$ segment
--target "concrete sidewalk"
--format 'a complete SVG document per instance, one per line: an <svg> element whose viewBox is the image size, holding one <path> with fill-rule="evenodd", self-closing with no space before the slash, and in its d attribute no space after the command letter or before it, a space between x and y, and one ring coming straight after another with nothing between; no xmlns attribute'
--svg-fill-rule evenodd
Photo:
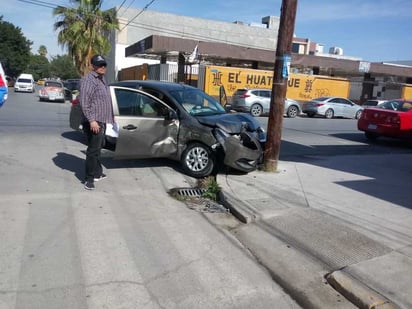
<svg viewBox="0 0 412 309"><path fill-rule="evenodd" d="M238 238L270 272L273 276L300 304L318 308L326 308L335 302L334 308L346 307L336 296L336 290L359 308L412 308L412 196L410 185L412 178L412 167L409 154L325 157L305 158L305 162L294 162L280 161L277 173L254 172L244 175L218 175L217 180L222 189L222 202L244 225L234 232Z"/></svg>

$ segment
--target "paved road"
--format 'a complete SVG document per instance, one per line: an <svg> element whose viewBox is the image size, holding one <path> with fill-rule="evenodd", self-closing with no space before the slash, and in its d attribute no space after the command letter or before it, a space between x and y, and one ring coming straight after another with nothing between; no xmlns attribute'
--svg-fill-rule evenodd
<svg viewBox="0 0 412 309"><path fill-rule="evenodd" d="M207 214L195 211L167 195L168 188L195 186L195 180L181 174L178 164L164 160L136 160L120 161L104 160L110 178L99 183L96 192L85 192L82 187L84 148L82 136L70 130L67 123L69 104L39 103L33 94L11 94L8 105L0 109L1 184L0 189L0 241L4 249L0 255L0 308L168 308L273 308L296 308L327 303L336 308L352 308L351 304L323 282L322 276L336 265L332 263L327 267L302 259L301 250L297 254L282 242L287 234L293 245L306 244L307 251L302 257L330 257L331 261L337 256L326 244L321 226L332 231L336 223L345 235L355 235L353 230L364 233L372 242L359 254L350 255L346 261L361 260L370 248L378 255L400 246L384 235L406 234L402 247L409 243L408 227L397 225L403 212L407 213L407 195L397 195L377 189L372 192L377 196L367 199L373 203L359 215L353 203L359 195L337 205L332 202L339 192L371 193L379 182L380 171L367 168L364 160L358 162L349 152L355 152L378 165L389 163L366 154L378 152L409 155L411 150L400 145L395 147L388 140L376 145L365 144L362 135L351 129L336 129L337 124L352 125L354 120L285 119L281 155L291 162L276 179L270 180L268 190L261 192L258 201L252 193L259 183L264 184L254 173L235 181L249 195L242 199L255 198L254 207L265 209L265 196L272 193L268 206L272 206L269 224L276 224L276 229L265 229L272 235L275 230L279 237L261 238L268 234L256 233L253 226L245 226L225 214ZM385 212L379 212L379 223L392 233L374 235L374 208L386 211L393 219L390 226L382 222ZM258 264L251 252L261 261L269 259L284 273L268 272ZM284 212L272 203L277 200L281 206L294 201L294 196L299 199L290 212ZM394 202L405 207L391 213L388 204ZM257 239L268 239L264 246L253 251ZM350 222L350 230L338 220L340 216ZM313 177L313 170L321 166L324 173ZM304 222L314 222L315 230L308 230ZM366 187L364 180L369 178L375 181ZM307 241L308 232L318 235ZM299 174L284 178L294 170ZM222 183L229 183L223 174ZM360 228L352 229L359 221ZM331 175L328 171L341 171ZM290 272L289 265L297 272ZM329 223L325 218L336 220ZM322 203L315 203L321 197ZM216 223L223 229L216 229Z"/></svg>
<svg viewBox="0 0 412 309"><path fill-rule="evenodd" d="M82 136L68 128L69 104L38 102L34 94L12 93L0 112L0 308L34 309L65 308L257 308L269 308L276 304L281 308L300 308L295 302L235 239L215 227L203 214L170 197L167 192L172 187L189 187L195 184L194 179L181 175L178 165L165 160L136 160L122 161L103 160L109 178L98 183L96 191L90 192L83 189L84 148ZM223 214L228 217L227 224L239 224L231 215Z"/></svg>

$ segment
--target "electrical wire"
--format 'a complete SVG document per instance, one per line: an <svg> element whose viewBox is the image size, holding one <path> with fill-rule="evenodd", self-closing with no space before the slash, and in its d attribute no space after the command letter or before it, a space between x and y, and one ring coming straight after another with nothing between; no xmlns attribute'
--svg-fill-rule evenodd
<svg viewBox="0 0 412 309"><path fill-rule="evenodd" d="M158 27L145 24L141 24L134 22L129 25L129 26L141 29L145 29L145 30L161 32L166 34L170 34L177 37L181 37L183 36L187 38L199 41L203 40L206 41L220 43L231 44L249 48L266 50L270 51L273 50L266 47L260 47L255 45L245 44L241 44L238 42L231 41L227 40L223 40L215 39L211 40L210 37L206 36L202 36L197 34L192 34L184 33L184 36L182 31L177 31L167 28Z"/></svg>
<svg viewBox="0 0 412 309"><path fill-rule="evenodd" d="M118 18L120 18L127 12L130 7L134 2L136 0L132 0L128 6L124 11L120 17Z"/></svg>
<svg viewBox="0 0 412 309"><path fill-rule="evenodd" d="M146 10L147 10L147 8L156 0L152 0L147 4L146 5L135 17L134 17L121 29L119 30L121 31L130 24L134 20Z"/></svg>
<svg viewBox="0 0 412 309"><path fill-rule="evenodd" d="M168 28L157 27L155 26L149 26L145 24L140 24L134 21L137 17L141 15L155 0L151 0L148 4L133 17L120 31L124 30L128 26L147 30L156 31L176 36L181 37L183 33L179 31L175 31ZM220 43L232 44L250 48L265 49L269 50L269 49L253 45L245 44L240 44L237 42L215 39L211 41L209 37L193 34L193 35L185 33L184 37L195 40L202 40L215 42ZM16 0L18 1L32 4L45 7L51 8L55 8L56 5L45 1L37 0ZM130 5L126 10L130 7L131 3ZM122 1L125 2L126 0Z"/></svg>
<svg viewBox="0 0 412 309"><path fill-rule="evenodd" d="M56 8L56 5L52 3L36 0L16 0L22 2L36 5L49 8L53 8L52 9Z"/></svg>
<svg viewBox="0 0 412 309"><path fill-rule="evenodd" d="M116 9L116 15L118 12L122 7L126 1L127 0L123 0L123 1L120 5L118 9L117 11Z"/></svg>

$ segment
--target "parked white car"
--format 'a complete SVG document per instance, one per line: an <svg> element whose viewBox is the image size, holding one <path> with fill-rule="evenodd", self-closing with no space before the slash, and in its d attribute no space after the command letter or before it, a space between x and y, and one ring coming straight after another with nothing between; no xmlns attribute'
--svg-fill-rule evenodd
<svg viewBox="0 0 412 309"><path fill-rule="evenodd" d="M241 112L247 112L256 117L269 113L270 108L271 94L271 90L267 89L252 89L242 88L235 91L232 98L232 102L231 109ZM299 102L291 99L285 98L285 105L284 114L288 117L293 118L301 113L301 108Z"/></svg>
<svg viewBox="0 0 412 309"><path fill-rule="evenodd" d="M303 103L302 108L302 113L307 114L308 117L314 117L315 115L319 115L329 119L335 117L352 118L359 119L364 108L345 98L337 97L320 97Z"/></svg>

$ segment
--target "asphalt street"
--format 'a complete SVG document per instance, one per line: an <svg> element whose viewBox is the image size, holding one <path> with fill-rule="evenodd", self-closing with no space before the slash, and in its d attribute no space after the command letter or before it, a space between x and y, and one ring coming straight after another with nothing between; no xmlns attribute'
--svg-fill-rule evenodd
<svg viewBox="0 0 412 309"><path fill-rule="evenodd" d="M219 211L173 198L169 193L174 188L197 188L197 181L183 174L178 164L167 160L136 160L116 161L104 157L104 165L108 178L96 184L96 191L85 191L82 184L85 147L83 137L68 128L69 104L39 103L33 95L32 101L20 101L14 95L0 111L0 163L1 167L0 206L0 308L303 308L412 308L412 246L412 194L409 186L412 176L410 160L411 150L400 145L384 144L368 145L354 133L337 134L315 133L316 139L295 140L286 133L282 146L282 154L276 174L257 171L244 175L228 171L218 174L217 181L222 190L220 204L230 211Z"/></svg>

